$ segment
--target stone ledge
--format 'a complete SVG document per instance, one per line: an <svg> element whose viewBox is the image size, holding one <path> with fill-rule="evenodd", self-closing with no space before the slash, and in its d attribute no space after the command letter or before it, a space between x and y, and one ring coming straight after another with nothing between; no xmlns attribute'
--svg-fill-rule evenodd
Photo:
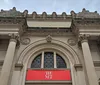
<svg viewBox="0 0 100 85"><path fill-rule="evenodd" d="M23 68L23 64L20 63L16 63L18 64L15 64L15 68Z"/></svg>
<svg viewBox="0 0 100 85"><path fill-rule="evenodd" d="M96 67L100 67L100 61L93 61L94 63L95 68Z"/></svg>
<svg viewBox="0 0 100 85"><path fill-rule="evenodd" d="M0 60L0 66L2 66L4 61L5 60Z"/></svg>
<svg viewBox="0 0 100 85"><path fill-rule="evenodd" d="M72 85L72 81L26 81L25 84L65 84Z"/></svg>
<svg viewBox="0 0 100 85"><path fill-rule="evenodd" d="M77 68L82 68L83 67L82 64L75 64L74 67Z"/></svg>
<svg viewBox="0 0 100 85"><path fill-rule="evenodd" d="M15 65L15 69L18 68L22 69L23 68L23 64L20 63L16 63ZM2 67L4 60L0 60L0 67Z"/></svg>

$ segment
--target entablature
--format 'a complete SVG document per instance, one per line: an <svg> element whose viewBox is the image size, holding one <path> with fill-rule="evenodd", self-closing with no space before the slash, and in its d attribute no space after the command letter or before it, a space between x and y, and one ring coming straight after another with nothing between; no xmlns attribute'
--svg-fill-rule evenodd
<svg viewBox="0 0 100 85"><path fill-rule="evenodd" d="M97 36L100 35L100 18L95 19L97 18L93 19L95 18L82 18L84 19L80 18L74 18L73 21L75 26L74 29L78 31L75 32L78 32L76 33L80 35L81 34L85 35L83 34L85 34L93 36Z"/></svg>
<svg viewBox="0 0 100 85"><path fill-rule="evenodd" d="M94 36L99 36L100 34L100 17L99 13L96 12L98 11L92 12L90 12L84 8L83 8L82 12L76 13L73 11L71 11L72 19L73 23L73 27L72 25L75 34L79 36L82 35L89 35L93 37Z"/></svg>
<svg viewBox="0 0 100 85"><path fill-rule="evenodd" d="M15 34L22 35L22 34L27 26L26 21L27 20L23 17L0 17L0 36L3 36L6 38L8 35L9 37L9 34ZM2 37L0 37L0 38L1 38ZM6 36L6 37L5 37L5 36Z"/></svg>

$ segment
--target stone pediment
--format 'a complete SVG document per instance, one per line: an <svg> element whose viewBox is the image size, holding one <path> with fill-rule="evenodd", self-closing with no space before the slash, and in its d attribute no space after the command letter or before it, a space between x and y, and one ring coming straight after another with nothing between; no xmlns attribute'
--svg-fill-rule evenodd
<svg viewBox="0 0 100 85"><path fill-rule="evenodd" d="M19 12L19 10L18 12L14 6L13 9L7 10L9 11L1 10L0 15L0 17L23 17L23 13Z"/></svg>

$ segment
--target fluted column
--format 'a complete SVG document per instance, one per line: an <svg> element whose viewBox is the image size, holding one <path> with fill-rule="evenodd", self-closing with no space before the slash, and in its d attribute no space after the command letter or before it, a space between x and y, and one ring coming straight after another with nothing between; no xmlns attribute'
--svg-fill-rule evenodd
<svg viewBox="0 0 100 85"><path fill-rule="evenodd" d="M8 48L6 54L4 62L2 68L0 78L0 85L9 85L9 81L11 74L12 66L14 58L15 51L17 42L16 38L17 37L13 35L9 42Z"/></svg>
<svg viewBox="0 0 100 85"><path fill-rule="evenodd" d="M82 48L84 59L86 72L88 84L86 85L99 85L98 82L96 73L95 69L92 58L89 46L87 37L89 37L85 35L80 38L82 39L81 42Z"/></svg>

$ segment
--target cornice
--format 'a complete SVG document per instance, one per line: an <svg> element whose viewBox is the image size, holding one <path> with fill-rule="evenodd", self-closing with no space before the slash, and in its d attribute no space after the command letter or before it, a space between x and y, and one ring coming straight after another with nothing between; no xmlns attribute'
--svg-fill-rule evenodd
<svg viewBox="0 0 100 85"><path fill-rule="evenodd" d="M75 18L74 20L73 18L73 23L77 26L100 26L100 18L82 18L84 19L80 18Z"/></svg>
<svg viewBox="0 0 100 85"><path fill-rule="evenodd" d="M16 18L12 17L0 17L0 25L5 24L12 24L10 25L15 24L19 24L23 25L24 24L25 26L26 22L26 20L23 16L23 18L17 17Z"/></svg>

